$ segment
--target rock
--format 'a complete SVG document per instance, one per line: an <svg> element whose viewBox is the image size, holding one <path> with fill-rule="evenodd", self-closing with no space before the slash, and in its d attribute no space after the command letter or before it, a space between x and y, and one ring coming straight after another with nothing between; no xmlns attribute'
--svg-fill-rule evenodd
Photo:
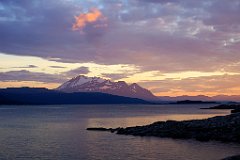
<svg viewBox="0 0 240 160"><path fill-rule="evenodd" d="M200 108L203 109L240 109L240 104L223 104L221 105L215 106L207 108Z"/></svg>
<svg viewBox="0 0 240 160"><path fill-rule="evenodd" d="M175 121L158 122L148 125L123 128L118 128L114 129L110 128L109 129L103 128L88 128L87 130L103 131L107 131L114 132L117 134L127 135L140 136L146 136L165 137L181 139L194 139L200 141L208 141L213 140L225 142L233 142L240 143L240 113L237 113L225 116L220 116L202 120Z"/></svg>
<svg viewBox="0 0 240 160"><path fill-rule="evenodd" d="M223 104L221 105L220 105L208 108L200 108L203 109L231 109L231 113L240 113L240 104Z"/></svg>
<svg viewBox="0 0 240 160"><path fill-rule="evenodd" d="M240 155L236 155L238 156L234 156L222 159L223 160L240 160Z"/></svg>
<svg viewBox="0 0 240 160"><path fill-rule="evenodd" d="M94 131L111 131L111 128L107 129L109 128L104 128L100 127L98 128L88 128L85 130Z"/></svg>
<svg viewBox="0 0 240 160"><path fill-rule="evenodd" d="M235 109L231 110L231 113L240 113L240 107L239 109Z"/></svg>
<svg viewBox="0 0 240 160"><path fill-rule="evenodd" d="M112 133L117 131L121 128L114 128L116 129L110 128L106 128L100 127L98 128L94 127L96 128L92 127L94 128L88 128L85 130L94 131L105 131L112 132Z"/></svg>

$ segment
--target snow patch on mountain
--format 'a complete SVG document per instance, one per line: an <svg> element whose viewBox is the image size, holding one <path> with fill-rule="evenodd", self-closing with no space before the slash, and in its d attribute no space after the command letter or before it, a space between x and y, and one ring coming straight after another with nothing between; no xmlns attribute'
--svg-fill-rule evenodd
<svg viewBox="0 0 240 160"><path fill-rule="evenodd" d="M64 92L99 92L128 97L138 98L148 100L156 100L157 98L148 90L142 87L135 83L129 85L125 82L123 81L113 82L109 80L98 77L87 77L82 75L78 75L80 76L75 77L58 87L57 90Z"/></svg>

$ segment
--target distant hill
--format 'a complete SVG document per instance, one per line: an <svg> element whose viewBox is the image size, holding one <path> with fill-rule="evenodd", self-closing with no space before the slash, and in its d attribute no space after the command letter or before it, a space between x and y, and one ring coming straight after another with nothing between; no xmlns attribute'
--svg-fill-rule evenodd
<svg viewBox="0 0 240 160"><path fill-rule="evenodd" d="M175 104L215 104L218 102L210 101L196 101L186 100L182 100L184 101L179 101L172 103Z"/></svg>
<svg viewBox="0 0 240 160"><path fill-rule="evenodd" d="M33 105L44 105L65 104L149 104L149 102L139 99L120 96L103 93L91 92L85 92L65 93L54 90L50 90L43 88L9 88L5 89L0 89L0 104L11 104L22 105L26 104Z"/></svg>
<svg viewBox="0 0 240 160"><path fill-rule="evenodd" d="M159 99L155 96L148 90L142 87L135 83L128 85L126 82L122 81L115 82L98 77L87 77L82 75L78 75L80 76L75 77L59 86L56 90L68 93L79 92L96 92L107 93L109 94L122 96L136 98L154 101L152 100L157 100Z"/></svg>
<svg viewBox="0 0 240 160"><path fill-rule="evenodd" d="M240 96L236 95L229 96L227 95L219 95L211 97L206 96L202 95L197 95L199 96L179 96L175 97L163 96L158 97L159 100L164 101L183 101L187 100L194 101L208 101L206 102L215 101L227 101L240 102Z"/></svg>
<svg viewBox="0 0 240 160"><path fill-rule="evenodd" d="M164 96L157 97L160 99L158 100L169 101L183 101L187 100L194 101L211 101L211 97L206 96L202 95L198 95L200 96L178 96L174 97Z"/></svg>

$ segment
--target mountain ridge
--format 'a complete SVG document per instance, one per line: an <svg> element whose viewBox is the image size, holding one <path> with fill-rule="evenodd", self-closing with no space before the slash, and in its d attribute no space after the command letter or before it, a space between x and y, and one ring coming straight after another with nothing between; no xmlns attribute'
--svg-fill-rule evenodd
<svg viewBox="0 0 240 160"><path fill-rule="evenodd" d="M131 84L129 85L124 81L119 81L115 82L105 79L98 77L89 77L81 75L80 75L73 78L59 86L56 90L68 93L79 92L97 92L106 93L114 95L129 97L133 98L137 98L145 100L158 100L158 98L151 93L152 92L140 86L136 83Z"/></svg>
<svg viewBox="0 0 240 160"><path fill-rule="evenodd" d="M24 87L20 88L12 88L0 89L0 105L47 105L68 104L152 104L149 102L145 101L141 99L126 97L108 94L104 93L90 92L67 93L61 92L55 90L51 90L44 88L35 88Z"/></svg>
<svg viewBox="0 0 240 160"><path fill-rule="evenodd" d="M222 95L210 96L212 97L203 95L192 96L184 95L182 96L178 96L174 97L168 96L158 96L158 99L164 101L182 101L186 100L197 101L199 100L204 101L229 101L240 102L240 95Z"/></svg>

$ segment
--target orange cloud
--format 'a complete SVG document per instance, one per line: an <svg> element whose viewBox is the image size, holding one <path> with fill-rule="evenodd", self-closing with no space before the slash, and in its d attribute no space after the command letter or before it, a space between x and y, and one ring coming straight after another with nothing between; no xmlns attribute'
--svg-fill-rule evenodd
<svg viewBox="0 0 240 160"><path fill-rule="evenodd" d="M28 87L39 88L43 87L45 88L52 89L56 88L61 84L59 83L48 83L33 81L5 81L7 82L1 81L0 84L0 88L15 87Z"/></svg>
<svg viewBox="0 0 240 160"><path fill-rule="evenodd" d="M75 16L75 22L72 27L72 30L76 31L77 30L82 30L87 24L97 22L95 21L102 20L106 20L106 17L104 17L100 10L96 9L98 8L94 8L92 9L87 13L83 13L78 16Z"/></svg>

